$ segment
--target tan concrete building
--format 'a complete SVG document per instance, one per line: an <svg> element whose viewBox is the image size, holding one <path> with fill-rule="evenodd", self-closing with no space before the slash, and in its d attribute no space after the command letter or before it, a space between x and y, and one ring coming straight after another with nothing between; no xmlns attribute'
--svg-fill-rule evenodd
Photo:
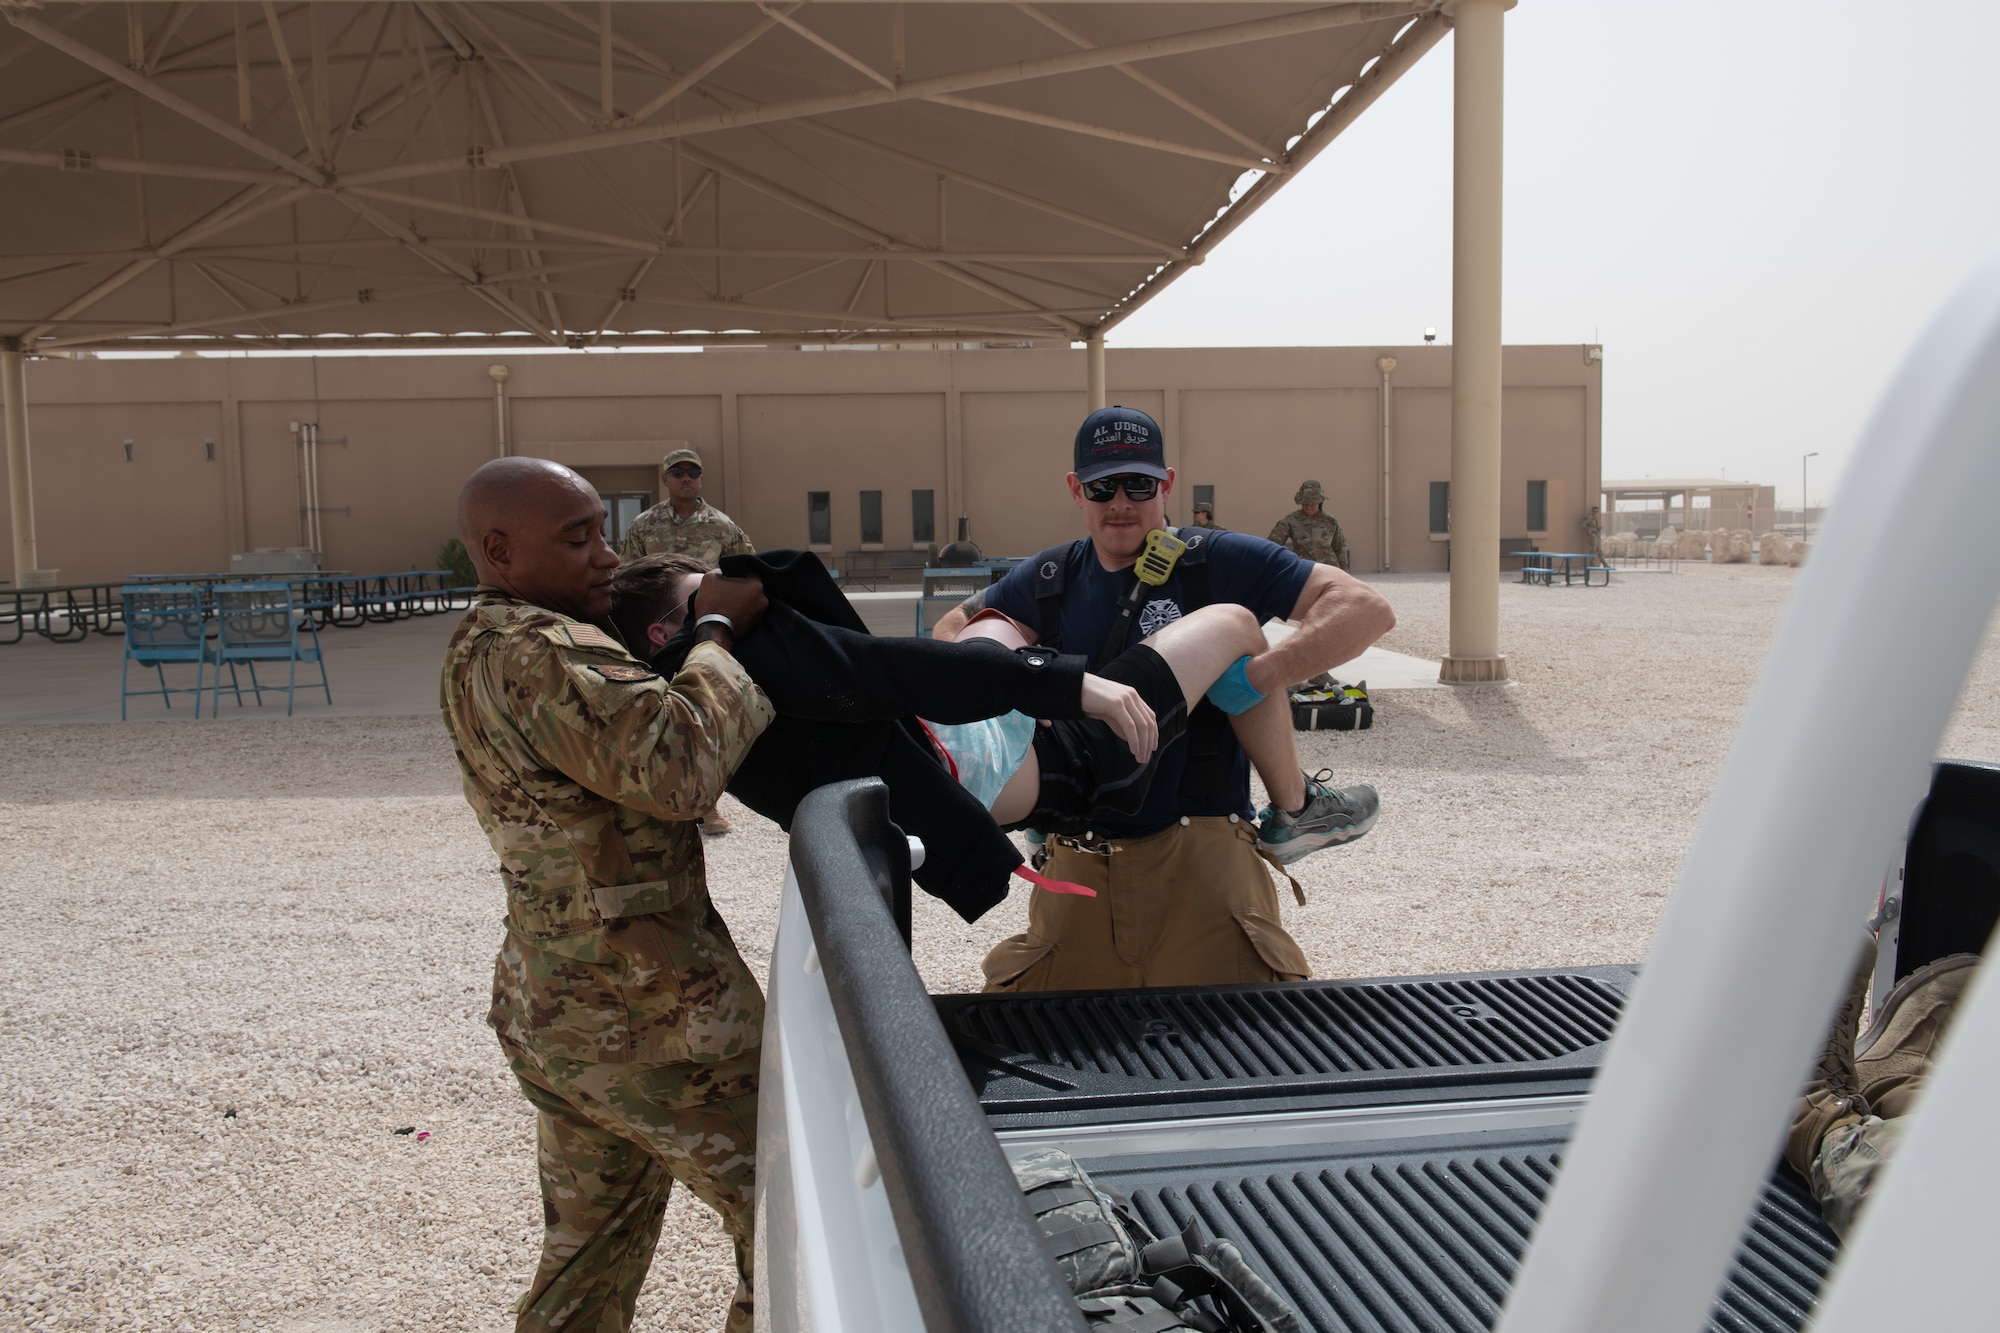
<svg viewBox="0 0 2000 1333"><path fill-rule="evenodd" d="M660 455L683 441L704 455L708 497L737 518L760 548L814 544L837 562L852 550L950 541L962 516L987 554L1025 554L1082 532L1063 485L1075 429L1086 410L1085 357L1074 350L773 351L743 349L645 355L514 356L497 382L484 356L30 361L26 377L40 561L65 583L226 568L233 552L306 544L305 498L316 485L324 567L365 572L429 566L454 527L455 492L473 466L504 451L557 459L583 470L605 493L653 498ZM1451 466L1451 348L1129 349L1107 354L1107 397L1159 418L1178 479L1172 517L1185 523L1198 488L1210 488L1222 525L1262 536L1287 510L1301 478L1321 479L1361 569L1445 569ZM1583 511L1601 489L1601 361L1571 345L1506 348L1500 531L1550 549L1574 548ZM293 423L319 421L316 480ZM826 530L811 531L816 504Z"/></svg>

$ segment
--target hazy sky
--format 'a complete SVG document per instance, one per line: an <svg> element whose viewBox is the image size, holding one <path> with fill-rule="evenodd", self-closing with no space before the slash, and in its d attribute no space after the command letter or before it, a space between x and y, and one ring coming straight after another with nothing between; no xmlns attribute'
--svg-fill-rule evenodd
<svg viewBox="0 0 2000 1333"><path fill-rule="evenodd" d="M2000 236L2000 7L1962 2L1928 5L1523 0L1507 17L1505 340L1605 344L1604 475L1726 475L1776 484L1784 504L1798 497L1801 454L1813 448L1812 498L1824 499L1883 383L1945 293ZM1451 41L1449 37L1200 267L1113 333L1111 346L1417 343L1428 324L1450 339Z"/></svg>

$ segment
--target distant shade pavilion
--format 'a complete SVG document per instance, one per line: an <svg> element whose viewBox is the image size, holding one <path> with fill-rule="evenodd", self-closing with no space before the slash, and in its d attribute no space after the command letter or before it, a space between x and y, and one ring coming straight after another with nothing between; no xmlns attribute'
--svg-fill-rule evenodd
<svg viewBox="0 0 2000 1333"><path fill-rule="evenodd" d="M1646 478L1633 480L1606 480L1602 482L1603 512L1608 515L1618 513L1621 502L1628 506L1627 515L1635 509L1658 514L1660 523L1672 523L1683 530L1695 527L1740 528L1763 533L1775 523L1775 487L1750 481L1721 478ZM1614 530L1611 524L1606 524L1606 532Z"/></svg>

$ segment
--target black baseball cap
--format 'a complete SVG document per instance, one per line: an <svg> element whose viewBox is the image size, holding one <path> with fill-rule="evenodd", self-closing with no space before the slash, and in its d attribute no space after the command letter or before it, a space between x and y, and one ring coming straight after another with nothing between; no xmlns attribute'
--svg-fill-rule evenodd
<svg viewBox="0 0 2000 1333"><path fill-rule="evenodd" d="M1074 472L1079 482L1090 482L1109 475L1134 474L1165 480L1168 472L1165 465L1163 433L1157 423L1145 412L1116 405L1092 412L1081 425L1075 439Z"/></svg>

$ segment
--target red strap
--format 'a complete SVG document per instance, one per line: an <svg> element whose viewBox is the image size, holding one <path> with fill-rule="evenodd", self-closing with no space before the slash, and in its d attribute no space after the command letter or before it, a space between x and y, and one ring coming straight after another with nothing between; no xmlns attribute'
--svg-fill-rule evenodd
<svg viewBox="0 0 2000 1333"><path fill-rule="evenodd" d="M1024 864L1015 868L1014 872L1032 885L1053 893L1092 897L1098 896L1096 890L1076 883L1052 879L1038 873Z"/></svg>
<svg viewBox="0 0 2000 1333"><path fill-rule="evenodd" d="M939 738L929 723L920 718L916 721L931 741L935 754L948 770L953 781L962 781L954 758L948 749Z"/></svg>

